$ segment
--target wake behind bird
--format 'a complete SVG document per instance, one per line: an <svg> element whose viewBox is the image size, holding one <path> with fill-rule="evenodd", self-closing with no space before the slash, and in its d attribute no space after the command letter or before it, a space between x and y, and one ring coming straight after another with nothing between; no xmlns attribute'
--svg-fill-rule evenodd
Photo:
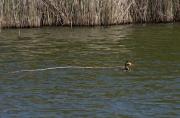
<svg viewBox="0 0 180 118"><path fill-rule="evenodd" d="M13 73L28 72L33 72L44 71L49 70L64 69L114 69L112 68L117 69L115 68L120 69L124 69L124 67L122 66L115 66L107 67L93 66L95 67L91 66L83 66L85 67L81 66L61 66L57 67L51 67L45 68L33 69L29 69L19 70L11 72L9 73Z"/></svg>
<svg viewBox="0 0 180 118"><path fill-rule="evenodd" d="M48 70L63 69L120 69L124 71L129 71L130 70L130 66L134 65L129 61L126 61L124 65L125 66L66 66L52 67L45 68L33 69L28 70L28 69L21 70L10 72L13 73L27 72L31 72L44 71Z"/></svg>

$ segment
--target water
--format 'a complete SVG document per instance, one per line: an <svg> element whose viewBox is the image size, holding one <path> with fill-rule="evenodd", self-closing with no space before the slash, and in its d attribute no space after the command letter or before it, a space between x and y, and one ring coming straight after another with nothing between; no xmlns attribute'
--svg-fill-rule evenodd
<svg viewBox="0 0 180 118"><path fill-rule="evenodd" d="M179 92L180 88L179 84L180 80L180 24L161 24L139 25L132 25L105 27L93 27L89 28L85 27L78 28L78 27L71 28L65 27L49 27L38 29L21 29L21 36L18 37L19 30L13 29L5 29L0 34L0 117L3 118L96 118L178 118L180 115L180 96ZM130 72L124 72L116 68L55 68L58 67L74 66L87 67L110 67L123 66L126 60L131 60L134 64ZM33 71L20 71L22 70L35 70Z"/></svg>

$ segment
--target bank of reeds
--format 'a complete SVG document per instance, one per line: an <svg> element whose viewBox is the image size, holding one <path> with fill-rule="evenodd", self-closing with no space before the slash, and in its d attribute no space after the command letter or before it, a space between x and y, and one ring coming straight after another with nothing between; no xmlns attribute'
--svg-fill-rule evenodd
<svg viewBox="0 0 180 118"><path fill-rule="evenodd" d="M180 0L0 0L0 27L35 27L57 25L70 25L68 26L77 25L86 25L90 26L97 25L107 25L118 24L131 23L154 22L171 22L180 20Z"/></svg>

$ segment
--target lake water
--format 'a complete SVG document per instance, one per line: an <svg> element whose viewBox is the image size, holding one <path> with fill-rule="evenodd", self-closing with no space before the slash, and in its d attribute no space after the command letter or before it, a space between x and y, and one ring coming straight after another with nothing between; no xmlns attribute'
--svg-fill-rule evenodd
<svg viewBox="0 0 180 118"><path fill-rule="evenodd" d="M104 27L76 27L72 28L64 27L49 27L29 29L21 29L19 38L19 29L4 29L0 34L0 117L3 118L176 118L180 117L180 28L180 23L173 24L160 24L138 25L131 25ZM116 68L59 68L69 66L92 67L110 67L123 66L126 60L131 60L134 64L130 72L125 72Z"/></svg>

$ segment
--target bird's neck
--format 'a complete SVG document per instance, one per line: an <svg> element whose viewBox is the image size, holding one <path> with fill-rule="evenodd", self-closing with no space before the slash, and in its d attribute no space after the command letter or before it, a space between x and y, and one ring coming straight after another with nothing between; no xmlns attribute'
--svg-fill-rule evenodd
<svg viewBox="0 0 180 118"><path fill-rule="evenodd" d="M129 70L130 70L129 66L125 65L124 69L128 71Z"/></svg>

